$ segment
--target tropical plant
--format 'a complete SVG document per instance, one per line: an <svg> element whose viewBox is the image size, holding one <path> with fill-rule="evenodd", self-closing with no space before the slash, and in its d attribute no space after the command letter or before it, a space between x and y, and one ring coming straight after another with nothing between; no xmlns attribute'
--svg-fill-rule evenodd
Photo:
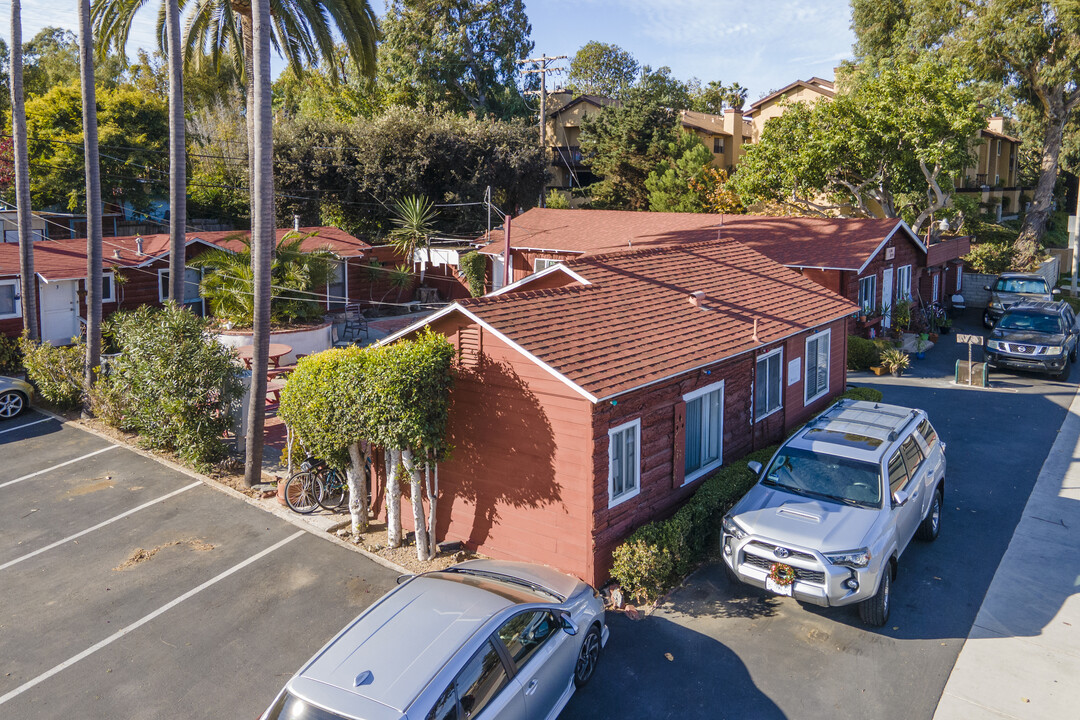
<svg viewBox="0 0 1080 720"><path fill-rule="evenodd" d="M897 348L892 348L882 351L880 358L880 364L887 372L899 374L909 367L910 363L910 356L905 352Z"/></svg>
<svg viewBox="0 0 1080 720"><path fill-rule="evenodd" d="M12 46L10 66L13 147L20 268L23 326L31 340L36 341L40 338L37 304L37 284L34 267L34 258L31 228L31 203L29 179L29 164L27 148L27 134L23 77L21 0L12 0L11 16L12 34Z"/></svg>
<svg viewBox="0 0 1080 720"><path fill-rule="evenodd" d="M328 249L318 249L308 252L302 251L302 244L309 236L289 232L278 242L271 266L271 318L273 322L285 324L314 319L323 314L324 306L318 299L331 274L335 257ZM218 319L246 327L253 324L255 298L252 268L252 240L247 237L240 237L243 248L239 253L217 248L206 252L189 261L193 267L206 268L200 288L201 295L209 302L211 313Z"/></svg>
<svg viewBox="0 0 1080 720"><path fill-rule="evenodd" d="M418 249L423 249L425 254L420 271L420 279L422 283L426 266L430 261L430 241L435 229L433 224L439 213L426 197L410 196L399 200L395 204L394 228L389 235L390 242L410 266L415 262L414 255Z"/></svg>
<svg viewBox="0 0 1080 720"><path fill-rule="evenodd" d="M222 437L232 428L234 405L241 397L240 368L230 350L216 341L208 331L208 322L181 306L169 301L162 310L144 306L133 312L115 313L111 319L120 355L109 362L109 372L103 375L92 393L95 410L108 408L103 414L122 429L137 432L149 445L174 451L186 461L202 467L224 456L228 452Z"/></svg>

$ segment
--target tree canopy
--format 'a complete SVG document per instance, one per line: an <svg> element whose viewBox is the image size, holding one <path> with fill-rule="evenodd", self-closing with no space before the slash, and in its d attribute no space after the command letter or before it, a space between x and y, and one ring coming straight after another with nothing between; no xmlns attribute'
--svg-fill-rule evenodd
<svg viewBox="0 0 1080 720"><path fill-rule="evenodd" d="M594 41L590 41L580 48L570 61L567 89L574 93L599 95L618 99L623 97L627 91L637 80L639 64L630 53L616 45Z"/></svg>

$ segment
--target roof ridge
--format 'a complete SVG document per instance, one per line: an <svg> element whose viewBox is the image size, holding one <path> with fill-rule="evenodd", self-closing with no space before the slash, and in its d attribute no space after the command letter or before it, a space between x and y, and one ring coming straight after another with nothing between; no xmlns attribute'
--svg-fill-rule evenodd
<svg viewBox="0 0 1080 720"><path fill-rule="evenodd" d="M749 247L730 237L719 237L706 240L700 240L667 245L639 248L630 248L623 250L613 250L602 253L586 255L568 260L565 264L569 266L576 266L590 264L600 264L608 262L613 259L623 259L631 257L658 254L671 254L685 251L704 246L710 246L728 243L737 244L745 250L752 251ZM712 229L707 227L694 230L698 232ZM722 231L722 227L717 227L718 232Z"/></svg>

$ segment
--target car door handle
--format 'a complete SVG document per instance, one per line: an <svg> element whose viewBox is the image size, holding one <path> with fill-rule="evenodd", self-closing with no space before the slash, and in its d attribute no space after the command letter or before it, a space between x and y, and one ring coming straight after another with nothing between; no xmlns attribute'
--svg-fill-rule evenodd
<svg viewBox="0 0 1080 720"><path fill-rule="evenodd" d="M531 695L535 692L539 681L536 679L532 679L526 687L525 692L525 696Z"/></svg>

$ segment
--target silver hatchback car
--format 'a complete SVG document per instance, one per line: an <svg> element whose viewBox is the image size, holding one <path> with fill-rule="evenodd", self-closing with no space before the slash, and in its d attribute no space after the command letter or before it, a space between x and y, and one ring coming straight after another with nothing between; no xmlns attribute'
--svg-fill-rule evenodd
<svg viewBox="0 0 1080 720"><path fill-rule="evenodd" d="M590 679L608 635L601 598L592 586L547 567L515 562L476 560L444 570L403 578L401 584L367 609L314 656L287 683L261 720L539 720L556 718L575 691Z"/></svg>

